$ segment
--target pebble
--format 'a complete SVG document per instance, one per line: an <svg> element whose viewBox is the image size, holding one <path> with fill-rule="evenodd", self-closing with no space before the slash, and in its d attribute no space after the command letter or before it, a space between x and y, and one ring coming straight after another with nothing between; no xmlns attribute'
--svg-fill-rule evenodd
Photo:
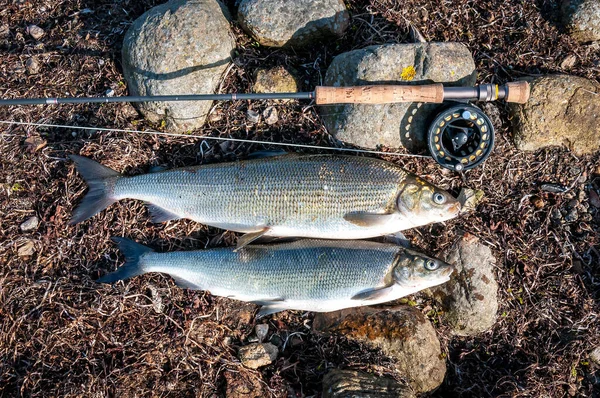
<svg viewBox="0 0 600 398"><path fill-rule="evenodd" d="M534 195L535 196L531 197L531 202L534 206L534 207L538 209L542 209L545 205L545 203L543 199L541 197Z"/></svg>
<svg viewBox="0 0 600 398"><path fill-rule="evenodd" d="M10 31L9 26L5 24L0 26L0 37L5 37L9 35Z"/></svg>
<svg viewBox="0 0 600 398"><path fill-rule="evenodd" d="M36 25L31 25L27 26L26 33L29 34L33 39L37 40L41 39L44 36L45 32L43 29Z"/></svg>
<svg viewBox="0 0 600 398"><path fill-rule="evenodd" d="M274 345L270 343L254 343L240 348L238 354L239 358L243 365L249 368L254 369L271 364L277 359L278 353L278 348Z"/></svg>
<svg viewBox="0 0 600 398"><path fill-rule="evenodd" d="M259 122L260 120L260 114L257 112L253 110L249 109L246 114L248 122L252 124L255 124Z"/></svg>
<svg viewBox="0 0 600 398"><path fill-rule="evenodd" d="M600 365L600 346L597 346L590 354L590 360L598 365Z"/></svg>
<svg viewBox="0 0 600 398"><path fill-rule="evenodd" d="M373 398L395 397L396 398L414 398L415 395L407 384L398 382L393 378L351 370L347 370L333 369L326 374L322 382L323 386L322 394L323 398L343 398L350 397Z"/></svg>
<svg viewBox="0 0 600 398"><path fill-rule="evenodd" d="M484 192L481 190L476 190L468 188L462 188L457 199L461 205L461 213L465 213L470 211L474 211L479 203L483 200L484 196Z"/></svg>
<svg viewBox="0 0 600 398"><path fill-rule="evenodd" d="M574 67L577 62L577 58L575 55L571 54L570 54L564 58L560 65L561 68L564 69L570 69Z"/></svg>
<svg viewBox="0 0 600 398"><path fill-rule="evenodd" d="M33 231L37 229L39 224L39 220L38 217L34 216L32 217L31 217L25 221L20 225L20 228L22 232L29 232Z"/></svg>
<svg viewBox="0 0 600 398"><path fill-rule="evenodd" d="M265 339L268 333L269 327L267 324L259 324L255 326L255 333L259 343L262 343Z"/></svg>
<svg viewBox="0 0 600 398"><path fill-rule="evenodd" d="M278 114L277 109L273 106L268 106L263 112L263 116L265 120L265 121L268 125L272 125L278 122Z"/></svg>
<svg viewBox="0 0 600 398"><path fill-rule="evenodd" d="M35 252L35 248L34 241L32 240L27 240L24 244L19 247L17 252L18 256L24 259L25 259L29 258L33 256Z"/></svg>
<svg viewBox="0 0 600 398"><path fill-rule="evenodd" d="M579 217L578 212L576 208L571 208L567 213L564 218L565 221L568 222L573 222L577 221Z"/></svg>
<svg viewBox="0 0 600 398"><path fill-rule="evenodd" d="M38 74L40 71L40 65L36 58L32 57L33 58L29 58L26 62L26 69L28 73L28 74L33 75Z"/></svg>

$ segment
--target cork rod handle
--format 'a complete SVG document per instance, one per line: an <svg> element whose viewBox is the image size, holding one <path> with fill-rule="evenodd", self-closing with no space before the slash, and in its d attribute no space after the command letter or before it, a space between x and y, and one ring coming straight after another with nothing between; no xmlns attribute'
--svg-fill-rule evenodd
<svg viewBox="0 0 600 398"><path fill-rule="evenodd" d="M515 82L510 82L506 84L508 91L505 100L508 102L523 104L527 102L530 96L530 86L528 82L524 81L519 81Z"/></svg>
<svg viewBox="0 0 600 398"><path fill-rule="evenodd" d="M404 102L415 102L442 103L444 98L443 84L431 84L429 85L416 85L412 86L390 85L359 86L349 87L332 87L320 86L316 87L315 94L316 104L320 105L329 104L355 103L362 104L382 104Z"/></svg>

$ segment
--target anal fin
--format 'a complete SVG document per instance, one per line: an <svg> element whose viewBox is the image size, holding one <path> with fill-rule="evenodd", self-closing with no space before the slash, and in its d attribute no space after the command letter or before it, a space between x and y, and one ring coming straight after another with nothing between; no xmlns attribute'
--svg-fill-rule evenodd
<svg viewBox="0 0 600 398"><path fill-rule="evenodd" d="M287 309L282 307L275 304L271 304L273 305L266 305L262 306L256 316L257 319L276 313L286 310Z"/></svg>
<svg viewBox="0 0 600 398"><path fill-rule="evenodd" d="M263 236L264 234L268 232L270 228L266 227L262 229L262 230L254 232L247 233L240 237L238 240L236 248L234 251L235 252L246 246L252 242Z"/></svg>
<svg viewBox="0 0 600 398"><path fill-rule="evenodd" d="M194 290L205 290L199 286L189 281L177 276L171 275L171 276L174 280L177 286L181 287L182 288Z"/></svg>
<svg viewBox="0 0 600 398"><path fill-rule="evenodd" d="M160 223L173 220L177 220L181 218L181 217L165 209L153 204L148 205L148 211L150 215L151 222L156 223Z"/></svg>
<svg viewBox="0 0 600 398"><path fill-rule="evenodd" d="M391 221L395 217L391 214L387 214L371 213L358 211L356 212L351 212L344 215L344 219L349 222L356 225L363 227L370 227L381 226L386 224Z"/></svg>

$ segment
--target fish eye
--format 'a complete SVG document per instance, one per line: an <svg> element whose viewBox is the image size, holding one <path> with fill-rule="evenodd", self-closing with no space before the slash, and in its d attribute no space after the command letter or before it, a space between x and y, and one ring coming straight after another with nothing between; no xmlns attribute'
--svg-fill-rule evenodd
<svg viewBox="0 0 600 398"><path fill-rule="evenodd" d="M433 194L432 198L435 203L440 205L445 203L446 199L444 195L441 193L437 192Z"/></svg>
<svg viewBox="0 0 600 398"><path fill-rule="evenodd" d="M425 269L430 270L428 271L433 271L439 268L439 264L436 262L430 259L425 262Z"/></svg>

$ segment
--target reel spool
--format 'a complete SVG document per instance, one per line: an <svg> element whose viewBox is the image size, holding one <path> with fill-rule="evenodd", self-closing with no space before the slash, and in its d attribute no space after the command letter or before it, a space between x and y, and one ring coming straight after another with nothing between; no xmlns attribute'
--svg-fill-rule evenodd
<svg viewBox="0 0 600 398"><path fill-rule="evenodd" d="M427 134L428 147L432 157L439 165L450 170L461 171L472 169L483 162L491 153L494 143L494 129L490 120L481 109L469 104L461 104L446 109L439 113L430 126Z"/></svg>

